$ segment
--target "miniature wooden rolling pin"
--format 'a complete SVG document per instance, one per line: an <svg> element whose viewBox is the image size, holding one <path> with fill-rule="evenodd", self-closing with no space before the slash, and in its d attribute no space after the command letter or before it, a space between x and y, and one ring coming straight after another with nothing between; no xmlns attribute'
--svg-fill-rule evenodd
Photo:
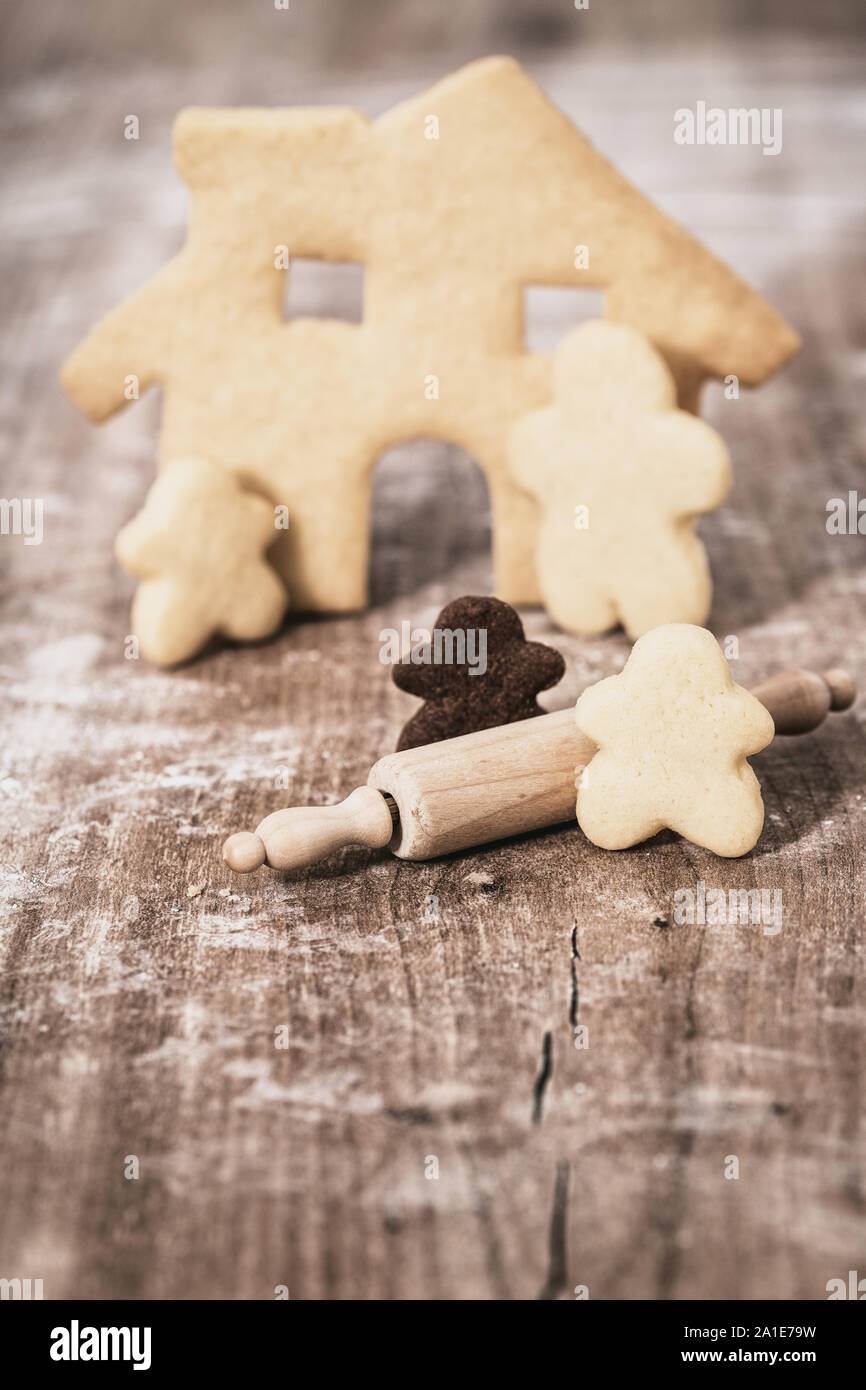
<svg viewBox="0 0 866 1390"><path fill-rule="evenodd" d="M246 874L264 865L283 870L307 867L342 847L355 844L376 848L388 846L399 859L422 860L575 819L575 769L588 765L597 748L576 726L573 707L545 715L386 755L371 769L367 785L358 788L337 806L287 808L268 815L253 832L239 832L226 839L222 856L232 870ZM844 670L829 670L822 675L806 670L791 670L773 676L752 690L773 717L777 734L793 735L809 732L821 724L829 712L847 709L855 698L854 682Z"/></svg>

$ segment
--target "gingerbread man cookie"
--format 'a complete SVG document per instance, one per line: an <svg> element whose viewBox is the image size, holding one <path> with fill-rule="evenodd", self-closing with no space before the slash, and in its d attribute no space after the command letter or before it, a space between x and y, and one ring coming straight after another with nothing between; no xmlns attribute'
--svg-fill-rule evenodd
<svg viewBox="0 0 866 1390"><path fill-rule="evenodd" d="M719 645L709 632L696 626L675 624L657 628L636 643L622 673L604 680L584 692L576 704L577 727L600 747L581 776L577 798L577 819L587 838L604 849L627 849L667 827L722 856L734 858L751 850L761 834L764 813L759 782L745 759L768 745L774 736L773 718L756 698L734 682Z"/></svg>
<svg viewBox="0 0 866 1390"><path fill-rule="evenodd" d="M396 751L436 742L481 729L526 719L544 713L536 699L537 693L556 684L564 675L565 663L560 653L544 644L527 641L519 616L509 604L492 597L465 596L449 603L438 615L429 641L413 649L409 661L393 667L393 678L397 687L426 701L402 729ZM453 660L462 650L465 658Z"/></svg>
<svg viewBox="0 0 866 1390"><path fill-rule="evenodd" d="M563 340L555 356L555 403L518 421L510 434L510 464L513 477L540 502L542 511L536 559L543 599L552 617L567 630L593 635L621 623L633 638L664 622L705 622L711 601L711 581L705 553L693 530L695 516L719 505L730 488L729 456L719 436L706 424L676 407L675 380L659 353L634 327L593 320L578 327Z"/></svg>
<svg viewBox="0 0 866 1390"><path fill-rule="evenodd" d="M125 569L143 581L134 600L132 625L143 655L159 666L175 665L196 654L215 632L243 642L270 636L280 624L289 600L283 584L263 557L275 536L274 508L261 497L243 490L236 478L227 471L196 459L175 461L164 470L148 494L143 510L121 531L116 544L117 557Z"/></svg>

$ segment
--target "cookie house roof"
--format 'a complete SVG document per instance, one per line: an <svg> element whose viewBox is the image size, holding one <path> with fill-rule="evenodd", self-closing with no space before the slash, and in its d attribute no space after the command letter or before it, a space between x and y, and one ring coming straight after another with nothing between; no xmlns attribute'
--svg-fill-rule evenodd
<svg viewBox="0 0 866 1390"><path fill-rule="evenodd" d="M443 220L455 238L490 243L490 276L507 275L524 284L579 285L607 290L605 315L639 326L675 364L692 362L700 375L722 377L735 372L746 385L759 384L799 349L799 336L766 301L623 178L511 58L495 57L476 61L372 121L350 108L236 109L189 108L179 115L174 132L177 166L195 194L224 189L234 197L253 167L260 187L272 190L294 254L376 263L375 227L380 217L405 221L405 237L429 235L434 214L441 244ZM401 205L401 188L420 176L427 180L429 217L419 225ZM574 247L580 243L589 249L589 270L574 269ZM438 139L424 139L425 120L436 115Z"/></svg>

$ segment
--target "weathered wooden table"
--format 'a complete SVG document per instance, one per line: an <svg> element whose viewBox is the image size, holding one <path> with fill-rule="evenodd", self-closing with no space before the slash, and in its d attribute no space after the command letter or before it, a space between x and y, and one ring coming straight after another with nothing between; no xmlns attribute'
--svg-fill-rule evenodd
<svg viewBox="0 0 866 1390"><path fill-rule="evenodd" d="M151 29L140 52L117 20L58 69L25 31L3 111L10 158L2 223L8 264L0 285L8 350L2 398L5 496L45 498L44 543L0 537L6 592L2 655L0 1089L0 1277L43 1278L45 1296L270 1299L281 1285L296 1299L566 1299L586 1285L592 1298L824 1298L828 1279L866 1268L863 1109L866 1062L863 960L866 751L862 708L755 758L768 813L760 847L743 861L723 861L667 835L623 855L601 853L571 827L421 865L352 850L299 877L233 878L219 861L222 836L288 801L339 800L391 746L411 707L378 660L381 629L429 622L449 597L490 587L487 505L479 470L455 451L425 441L390 452L377 471L371 609L361 617L294 622L270 645L218 651L172 675L123 658L131 585L112 559L112 537L139 504L153 473L157 411L152 397L103 431L92 430L59 395L57 364L96 317L157 268L180 244L186 199L170 168L169 118L185 102L352 102L377 111L484 48L413 57L411 64L328 67L326 76L270 38L273 16L250 23L238 45L224 6L217 41L206 25L158 63ZM827 500L864 487L854 452L864 390L861 45L762 41L690 50L587 44L528 56L529 68L622 170L757 286L801 329L806 350L775 383L731 401L710 389L705 411L732 448L737 482L727 505L702 526L717 580L712 630L738 639L737 678L746 685L785 665L845 665L866 682L866 537L827 534ZM681 150L671 140L673 109L697 100L784 108L785 148L775 160L755 149ZM677 925L673 895L697 885L782 892L782 927ZM558 708L625 659L622 635L584 642L554 631L539 611L525 613L528 631L565 652L569 674L544 702ZM548 304L534 333L562 333L572 308ZM141 116L141 140L122 139L127 113Z"/></svg>

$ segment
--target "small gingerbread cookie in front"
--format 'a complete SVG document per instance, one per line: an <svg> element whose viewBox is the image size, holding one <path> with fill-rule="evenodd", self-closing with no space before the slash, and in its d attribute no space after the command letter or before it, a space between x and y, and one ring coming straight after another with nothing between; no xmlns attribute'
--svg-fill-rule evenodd
<svg viewBox="0 0 866 1390"><path fill-rule="evenodd" d="M580 777L576 809L578 822L589 840L605 849L626 849L668 828L723 857L737 857L752 850L762 831L764 813L760 785L746 758L769 745L775 733L772 716L752 694L735 684L719 645L708 630L683 623L655 628L636 643L622 673L585 690L576 704L577 727L600 747Z"/></svg>
<svg viewBox="0 0 866 1390"><path fill-rule="evenodd" d="M142 581L132 605L132 628L145 658L161 666L172 666L193 657L216 632L238 641L254 641L270 635L279 627L289 600L281 580L264 557L275 536L274 509L265 499L245 490L234 475L210 461L183 458L166 465L148 494L143 509L119 534L115 548L122 567Z"/></svg>
<svg viewBox="0 0 866 1390"><path fill-rule="evenodd" d="M393 679L397 687L426 701L401 730L397 751L440 741L482 729L523 720L545 713L535 700L538 693L555 685L563 676L566 662L558 651L541 643L527 641L520 617L509 604L490 596L464 596L449 603L438 615L429 640L414 647L408 661L393 666Z"/></svg>

